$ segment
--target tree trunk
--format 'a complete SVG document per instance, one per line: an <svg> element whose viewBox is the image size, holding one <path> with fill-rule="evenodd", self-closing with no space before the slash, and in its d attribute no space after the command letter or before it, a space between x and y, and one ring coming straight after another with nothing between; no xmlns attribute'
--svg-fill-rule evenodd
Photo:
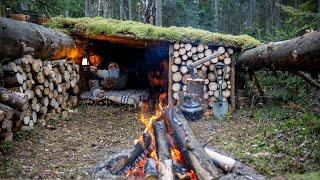
<svg viewBox="0 0 320 180"><path fill-rule="evenodd" d="M128 0L128 8L129 16L129 20L133 20L132 9L132 0Z"/></svg>
<svg viewBox="0 0 320 180"><path fill-rule="evenodd" d="M98 16L103 17L104 11L104 0L99 0L98 5Z"/></svg>
<svg viewBox="0 0 320 180"><path fill-rule="evenodd" d="M125 19L124 16L124 0L120 0L119 6L120 20L124 20Z"/></svg>
<svg viewBox="0 0 320 180"><path fill-rule="evenodd" d="M320 0L318 0L318 4L317 2L318 6L318 14L320 14ZM320 28L320 18L318 18L318 31Z"/></svg>
<svg viewBox="0 0 320 180"><path fill-rule="evenodd" d="M108 18L113 18L113 1L112 0L108 0Z"/></svg>
<svg viewBox="0 0 320 180"><path fill-rule="evenodd" d="M162 26L162 0L155 0L155 6L156 10L155 23L156 26Z"/></svg>
<svg viewBox="0 0 320 180"><path fill-rule="evenodd" d="M85 8L84 11L85 17L89 17L90 16L89 11L89 0L84 0L84 2L85 6L84 4Z"/></svg>
<svg viewBox="0 0 320 180"><path fill-rule="evenodd" d="M285 41L276 42L274 43L264 44L252 49L246 51L241 54L238 59L237 64L242 68L248 71L256 71L261 69L266 68L273 70L288 70L292 71L297 70L313 72L319 72L320 68L320 31L315 31L296 38Z"/></svg>
<svg viewBox="0 0 320 180"><path fill-rule="evenodd" d="M140 20L143 22L149 24L154 24L155 16L154 18L155 1L156 0L141 0L140 3L140 12L139 10Z"/></svg>
<svg viewBox="0 0 320 180"><path fill-rule="evenodd" d="M214 19L214 32L218 32L219 31L218 28L218 18L219 18L218 14L218 10L219 6L218 8L219 5L218 0L214 0L214 14L215 12Z"/></svg>
<svg viewBox="0 0 320 180"><path fill-rule="evenodd" d="M67 53L70 49L74 48L75 44L74 40L68 35L64 33L47 28L36 24L25 22L16 21L11 19L5 18L0 18L0 26L1 24L0 33L0 62L1 62L8 58L16 59L22 56L26 52L26 47L30 47L34 49L34 57L44 59L61 59L67 57Z"/></svg>

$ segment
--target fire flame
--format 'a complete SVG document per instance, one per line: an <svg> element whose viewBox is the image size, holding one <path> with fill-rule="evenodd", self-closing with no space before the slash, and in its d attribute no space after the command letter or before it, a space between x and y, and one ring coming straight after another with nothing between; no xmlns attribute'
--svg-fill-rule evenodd
<svg viewBox="0 0 320 180"><path fill-rule="evenodd" d="M184 160L182 154L179 150L175 148L171 148L170 151L172 159L178 162L179 164L184 163Z"/></svg>
<svg viewBox="0 0 320 180"><path fill-rule="evenodd" d="M166 92L159 95L159 102L156 107L156 111L155 114L150 117L148 117L149 106L145 104L141 107L141 110L139 116L140 116L139 120L145 125L145 129L144 132L148 132L150 134L152 142L151 146L155 147L155 138L153 132L153 128L152 126L155 121L160 117L163 109L165 105L163 104L164 100L167 96ZM146 157L144 159L137 163L134 169L127 172L126 177L134 176L143 177L144 173L144 166L146 161ZM178 163L184 165L185 163L183 156L181 151L175 148L170 148L170 151L172 159ZM149 157L155 159L155 160L158 165L158 160L156 150L155 148L150 152ZM187 174L190 178L192 180L196 180L197 178L195 172L191 169Z"/></svg>
<svg viewBox="0 0 320 180"><path fill-rule="evenodd" d="M161 112L162 112L164 106L163 101L167 96L166 92L159 95L159 102L157 106L156 107L156 111L155 115L153 115L149 118L146 117L146 111L148 108L148 106L142 106L142 109L140 113L140 117L139 120L144 124L146 128L145 128L144 132L150 132L148 133L153 134L152 127L153 122L154 122L161 116Z"/></svg>

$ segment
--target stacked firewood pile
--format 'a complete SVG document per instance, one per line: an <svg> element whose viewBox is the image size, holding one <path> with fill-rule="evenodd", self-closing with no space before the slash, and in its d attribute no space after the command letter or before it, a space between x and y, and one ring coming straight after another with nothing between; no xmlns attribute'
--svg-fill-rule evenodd
<svg viewBox="0 0 320 180"><path fill-rule="evenodd" d="M32 128L37 121L38 118L41 118L48 113L57 114L61 114L63 118L68 117L68 111L75 108L77 106L79 89L78 82L80 78L79 70L79 66L67 60L47 61L42 61L39 59L34 59L32 55L26 55L21 58L3 65L4 77L4 88L1 87L0 110L5 111L4 120L0 120L2 123L2 131L10 132L12 131L26 130Z"/></svg>
<svg viewBox="0 0 320 180"><path fill-rule="evenodd" d="M171 67L172 75L172 95L174 99L178 99L178 92L187 90L186 80L192 76L188 72L187 65L206 57L211 56L213 52L218 51L221 55L203 64L198 66L195 70L199 78L206 80L204 90L205 90L204 99L208 100L209 104L217 101L219 96L219 92L218 88L217 79L222 79L224 73L224 77L222 83L222 89L223 101L227 101L231 94L232 84L230 80L231 78L231 56L233 53L233 49L229 48L220 47L214 50L210 49L207 45L200 44L196 46L192 46L191 44L175 43L173 46L173 62ZM217 68L216 72L217 76L215 74L215 65L219 62L225 64L225 75L222 68Z"/></svg>

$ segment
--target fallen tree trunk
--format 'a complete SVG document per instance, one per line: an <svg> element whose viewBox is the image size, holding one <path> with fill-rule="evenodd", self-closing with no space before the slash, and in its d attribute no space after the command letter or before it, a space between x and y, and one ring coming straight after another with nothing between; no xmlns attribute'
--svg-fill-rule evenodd
<svg viewBox="0 0 320 180"><path fill-rule="evenodd" d="M6 18L0 17L0 62L8 58L16 59L24 55L25 47L29 47L34 49L34 55L36 58L47 59L61 59L66 57L69 50L75 47L75 43L73 39L68 35L64 33L32 23L18 21Z"/></svg>
<svg viewBox="0 0 320 180"><path fill-rule="evenodd" d="M273 70L291 70L289 71L298 70L312 72L319 72L320 68L320 31L313 31L315 32L308 33L296 38L284 41L270 43L261 45L257 47L243 52L239 57L237 61L237 65L244 69L248 71L257 71L266 68Z"/></svg>

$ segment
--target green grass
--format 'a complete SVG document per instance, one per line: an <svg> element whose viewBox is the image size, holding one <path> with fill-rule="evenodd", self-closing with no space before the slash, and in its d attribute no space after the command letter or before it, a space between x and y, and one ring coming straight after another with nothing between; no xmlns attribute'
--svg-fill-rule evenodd
<svg viewBox="0 0 320 180"><path fill-rule="evenodd" d="M317 172L310 172L302 174L298 174L292 173L294 174L289 174L287 175L287 179L292 180L319 180L320 178L320 171L315 171Z"/></svg>
<svg viewBox="0 0 320 180"><path fill-rule="evenodd" d="M287 172L298 173L303 173L320 169L320 151L319 153L320 145L320 118L308 113L298 113L285 106L277 105L270 105L255 111L253 120L258 124L254 131L254 136L250 137L247 143L249 143L250 163L266 175L271 175L282 174Z"/></svg>
<svg viewBox="0 0 320 180"><path fill-rule="evenodd" d="M160 40L172 42L189 42L187 43L199 42L216 45L220 45L246 49L260 44L260 41L250 36L246 35L240 35L236 36L228 34L223 34L215 33L199 29L195 29L190 27L159 27L148 24L144 24L140 22L130 21L123 21L111 19L104 19L99 17L93 18L70 18L54 17L48 25L53 28L60 29L70 33L75 32L82 32L89 36L100 35L114 35L121 34L130 35L137 39L146 40Z"/></svg>

